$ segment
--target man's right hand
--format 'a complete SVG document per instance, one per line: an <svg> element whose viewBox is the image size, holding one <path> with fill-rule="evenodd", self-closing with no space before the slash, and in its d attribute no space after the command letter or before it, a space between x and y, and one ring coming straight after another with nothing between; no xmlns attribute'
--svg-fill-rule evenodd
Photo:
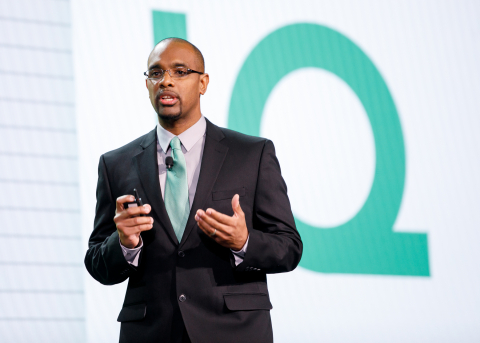
<svg viewBox="0 0 480 343"><path fill-rule="evenodd" d="M134 202L136 198L132 195L125 195L118 198L116 202L116 210L114 220L120 239L122 245L131 249L137 247L140 241L140 232L152 229L153 225L153 218L148 216L138 216L142 214L148 214L151 210L151 206L147 204L140 207L132 207L125 209L123 204L127 202Z"/></svg>

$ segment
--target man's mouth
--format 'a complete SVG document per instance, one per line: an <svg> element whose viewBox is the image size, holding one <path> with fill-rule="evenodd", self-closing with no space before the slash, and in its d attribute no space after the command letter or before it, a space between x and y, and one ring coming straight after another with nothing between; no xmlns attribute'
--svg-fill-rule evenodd
<svg viewBox="0 0 480 343"><path fill-rule="evenodd" d="M162 105L165 106L171 106L175 105L178 101L179 100L177 95L175 93L166 91L159 96L159 100Z"/></svg>

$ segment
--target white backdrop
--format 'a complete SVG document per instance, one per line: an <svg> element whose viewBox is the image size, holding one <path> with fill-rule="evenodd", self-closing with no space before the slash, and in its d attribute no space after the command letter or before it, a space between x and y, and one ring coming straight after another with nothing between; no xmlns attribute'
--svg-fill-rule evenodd
<svg viewBox="0 0 480 343"><path fill-rule="evenodd" d="M406 181L400 211L394 226L395 231L427 233L430 275L423 277L413 276L319 273L299 267L294 272L267 277L274 308L272 312L275 342L480 342L480 293L478 209L480 202L479 130L480 126L480 48L479 3L475 1L295 1L185 1L174 3L167 1L81 1L71 3L82 220L82 241L84 250L93 224L98 157L103 153L118 147L151 130L156 123L142 75L153 43L152 10L186 14L187 37L203 51L211 82L202 102L202 113L217 125L226 126L232 90L241 67L250 52L266 36L284 25L307 22L327 26L345 35L368 55L382 75L394 99L402 126L406 155ZM345 222L355 215L367 197L374 177L375 153L371 128L364 109L352 90L339 78L321 69L299 69L283 78L272 91L264 111L260 134L275 142L295 215L312 225L331 227ZM109 287L100 285L85 272L86 334L88 343L117 341L119 327L115 320L123 299L126 284ZM291 163L292 156L301 161L309 161L298 178L299 168Z"/></svg>

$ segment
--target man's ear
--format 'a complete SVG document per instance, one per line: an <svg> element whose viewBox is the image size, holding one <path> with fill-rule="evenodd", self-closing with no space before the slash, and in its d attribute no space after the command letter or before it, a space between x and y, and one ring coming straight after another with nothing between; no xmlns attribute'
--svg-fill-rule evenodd
<svg viewBox="0 0 480 343"><path fill-rule="evenodd" d="M199 90L201 95L203 95L206 93L209 82L209 75L207 74L203 74L202 76L201 74L200 81Z"/></svg>
<svg viewBox="0 0 480 343"><path fill-rule="evenodd" d="M148 88L148 81L149 80L145 79L145 83L147 90Z"/></svg>

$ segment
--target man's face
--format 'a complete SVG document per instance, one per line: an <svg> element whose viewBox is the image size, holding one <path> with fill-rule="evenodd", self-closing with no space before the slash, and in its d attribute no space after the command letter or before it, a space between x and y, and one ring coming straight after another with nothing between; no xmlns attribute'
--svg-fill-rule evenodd
<svg viewBox="0 0 480 343"><path fill-rule="evenodd" d="M201 75L194 73L180 79L173 79L168 72L165 72L164 79L155 83L150 80L146 80L146 85L149 91L149 95L152 105L161 119L168 121L173 121L195 115L197 111L200 113L200 95L205 93L208 83L208 74ZM157 47L150 56L148 62L148 69L160 68L165 70L181 66L198 71L203 72L201 63L193 50L188 44L177 42L169 42Z"/></svg>

